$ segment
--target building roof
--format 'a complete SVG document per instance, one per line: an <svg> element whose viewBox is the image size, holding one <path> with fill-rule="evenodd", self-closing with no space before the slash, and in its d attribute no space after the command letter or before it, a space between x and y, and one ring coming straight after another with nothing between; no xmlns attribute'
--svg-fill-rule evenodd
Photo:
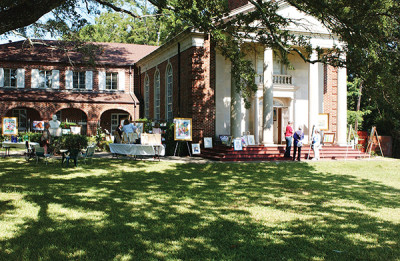
<svg viewBox="0 0 400 261"><path fill-rule="evenodd" d="M93 63L97 65L104 65L125 66L134 64L143 57L155 50L158 46L118 43L86 43L78 45L72 42L68 42L55 40L34 40L34 45L29 44L27 40L8 43L0 45L0 61L11 61L19 62L23 61L32 62L61 63L84 64Z"/></svg>
<svg viewBox="0 0 400 261"><path fill-rule="evenodd" d="M24 90L19 89L17 90L0 90L0 101L32 102L60 102L83 103L101 103L124 104L139 104L139 102L135 95L131 95L127 93L113 92L106 92L102 93L94 92L63 92L50 90L46 90L38 91L37 89L33 90L32 89Z"/></svg>

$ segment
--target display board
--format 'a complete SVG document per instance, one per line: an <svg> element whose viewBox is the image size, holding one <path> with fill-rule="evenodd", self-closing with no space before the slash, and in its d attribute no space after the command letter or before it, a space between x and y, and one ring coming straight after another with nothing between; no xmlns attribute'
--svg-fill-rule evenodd
<svg viewBox="0 0 400 261"><path fill-rule="evenodd" d="M2 122L2 134L5 135L18 135L18 121L17 117L3 117Z"/></svg>
<svg viewBox="0 0 400 261"><path fill-rule="evenodd" d="M318 115L317 129L318 128L320 130L325 130L323 131L329 130L329 114L327 113L322 113Z"/></svg>
<svg viewBox="0 0 400 261"><path fill-rule="evenodd" d="M192 119L190 118L174 118L174 140L177 141L192 141Z"/></svg>
<svg viewBox="0 0 400 261"><path fill-rule="evenodd" d="M142 133L141 138L141 144L144 145L161 145L161 134L154 134Z"/></svg>

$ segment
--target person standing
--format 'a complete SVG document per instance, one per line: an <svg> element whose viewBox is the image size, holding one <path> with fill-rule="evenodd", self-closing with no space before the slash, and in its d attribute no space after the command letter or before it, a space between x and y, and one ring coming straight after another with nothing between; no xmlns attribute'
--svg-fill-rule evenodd
<svg viewBox="0 0 400 261"><path fill-rule="evenodd" d="M42 134L41 139L41 145L44 149L44 153L47 154L48 154L48 148L51 142L51 137L49 129L50 125L49 123L45 123L45 128Z"/></svg>
<svg viewBox="0 0 400 261"><path fill-rule="evenodd" d="M304 133L301 127L299 127L299 129L295 132L293 136L294 141L294 145L293 162L296 158L296 151L297 153L297 160L300 161L301 157L301 149L303 145Z"/></svg>
<svg viewBox="0 0 400 261"><path fill-rule="evenodd" d="M292 121L288 121L288 125L286 127L285 135L286 143L286 147L284 157L288 158L290 157L290 153L293 139L293 134Z"/></svg>
<svg viewBox="0 0 400 261"><path fill-rule="evenodd" d="M314 156L313 160L319 160L320 158L320 153L321 141L321 137L320 133L318 129L315 129L314 136L313 134L312 141L312 147L314 152Z"/></svg>
<svg viewBox="0 0 400 261"><path fill-rule="evenodd" d="M130 123L130 120L129 119L125 119L124 122L124 124L122 128L122 131L126 133L127 134L136 132L136 128L137 128L134 124Z"/></svg>

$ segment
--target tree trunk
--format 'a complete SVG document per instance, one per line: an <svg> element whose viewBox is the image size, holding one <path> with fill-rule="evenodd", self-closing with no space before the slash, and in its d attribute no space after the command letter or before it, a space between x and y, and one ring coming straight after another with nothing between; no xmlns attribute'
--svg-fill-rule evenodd
<svg viewBox="0 0 400 261"><path fill-rule="evenodd" d="M363 81L361 81L360 85L359 94L356 110L357 114L360 110L361 100L362 95ZM358 128L358 120L356 116L355 123L355 131L357 134Z"/></svg>

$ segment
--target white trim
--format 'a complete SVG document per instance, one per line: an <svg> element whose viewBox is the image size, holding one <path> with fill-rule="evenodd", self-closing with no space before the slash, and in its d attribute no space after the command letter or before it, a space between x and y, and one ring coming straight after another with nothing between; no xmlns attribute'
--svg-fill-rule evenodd
<svg viewBox="0 0 400 261"><path fill-rule="evenodd" d="M161 77L159 69L157 68L154 74L154 80L153 91L154 107L153 118L156 120L160 120L161 116ZM158 102L159 100L158 109L158 117L157 114L157 104L156 99L157 101L156 94L156 87L158 90ZM158 74L158 86L156 86L156 77Z"/></svg>
<svg viewBox="0 0 400 261"><path fill-rule="evenodd" d="M85 76L85 89L88 90L92 90L93 88L93 72L91 71L86 71Z"/></svg>
<svg viewBox="0 0 400 261"><path fill-rule="evenodd" d="M165 61L177 55L178 53L178 43L180 43L180 51L181 53L188 49L192 47L204 47L204 33L190 33L181 37L174 38L174 40L169 43L165 44L150 54L138 61L137 65L142 67L142 72L145 72L150 69L155 67Z"/></svg>
<svg viewBox="0 0 400 261"><path fill-rule="evenodd" d="M149 119L150 115L150 103L149 105L150 97L150 82L149 77L147 73L145 73L144 84L144 117L148 119Z"/></svg>
<svg viewBox="0 0 400 261"><path fill-rule="evenodd" d="M73 71L69 70L68 69L65 73L65 88L69 90L73 89Z"/></svg>
<svg viewBox="0 0 400 261"><path fill-rule="evenodd" d="M31 88L36 89L34 88L38 88L39 80L39 70L37 69L32 69L31 72Z"/></svg>
<svg viewBox="0 0 400 261"><path fill-rule="evenodd" d="M17 69L17 88L24 88L25 86L25 69Z"/></svg>
<svg viewBox="0 0 400 261"><path fill-rule="evenodd" d="M54 89L59 89L60 84L59 83L59 70L52 70L52 81L51 86L52 84L51 88Z"/></svg>
<svg viewBox="0 0 400 261"><path fill-rule="evenodd" d="M168 60L168 63L166 67L165 76L165 119L168 121L173 119L173 69L172 65ZM168 117L168 95L168 87L169 89L168 82L168 71L169 67L171 70L171 86L172 98L171 96L172 102L171 100L172 118L170 119Z"/></svg>
<svg viewBox="0 0 400 261"><path fill-rule="evenodd" d="M99 85L99 89L100 91L104 91L106 88L106 71L98 71L98 77Z"/></svg>
<svg viewBox="0 0 400 261"><path fill-rule="evenodd" d="M121 91L125 91L125 70L123 70L118 72L118 90Z"/></svg>
<svg viewBox="0 0 400 261"><path fill-rule="evenodd" d="M4 69L2 68L0 68L0 87L4 87Z"/></svg>

